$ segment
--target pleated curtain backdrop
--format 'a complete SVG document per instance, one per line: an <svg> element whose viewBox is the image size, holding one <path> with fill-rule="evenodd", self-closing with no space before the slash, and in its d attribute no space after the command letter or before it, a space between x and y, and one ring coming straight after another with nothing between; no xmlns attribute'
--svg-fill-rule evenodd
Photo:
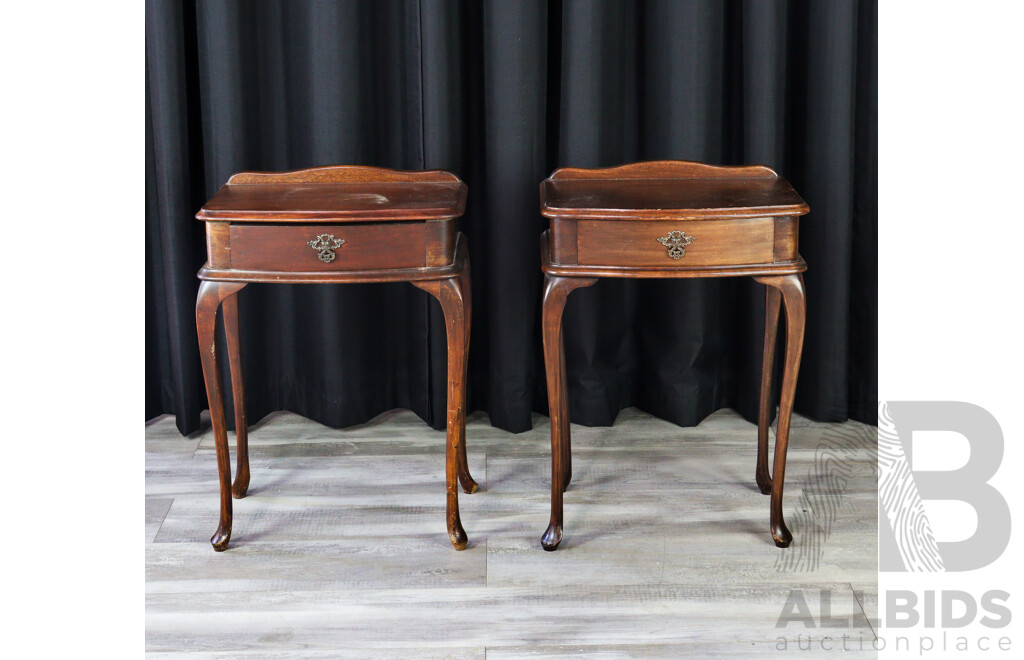
<svg viewBox="0 0 1024 660"><path fill-rule="evenodd" d="M808 326L795 409L820 421L857 419L874 424L877 393L877 91L877 6L874 0L485 1L180 2L149 0L146 29L146 417L174 413L181 433L196 431L205 402L194 321L197 271L205 259L204 232L194 214L232 173L245 170L284 170L332 164L363 164L405 169L447 169L461 176L471 191L461 229L468 236L473 272L474 319L470 355L470 409L488 411L492 425L515 432L531 428L531 412L547 413L540 334L539 235L547 225L538 212L538 183L558 166L598 167L654 158L769 165L791 181L813 209L801 224L800 251L807 261ZM241 339L250 421L276 410L290 410L335 428L361 423L390 408L409 408L437 429L445 425L445 333L439 304L407 283L350 285L250 285L240 293ZM605 280L571 295L564 315L571 416L574 423L610 425L622 407L635 406L681 425L693 425L720 407L733 407L750 420L756 417L764 301L763 288L745 277L711 280Z"/></svg>

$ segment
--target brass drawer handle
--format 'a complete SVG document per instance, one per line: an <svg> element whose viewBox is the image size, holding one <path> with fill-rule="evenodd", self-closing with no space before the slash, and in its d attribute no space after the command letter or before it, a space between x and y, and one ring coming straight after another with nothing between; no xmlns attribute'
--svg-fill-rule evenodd
<svg viewBox="0 0 1024 660"><path fill-rule="evenodd" d="M342 239L335 238L333 234L321 234L314 239L307 242L309 246L318 252L318 257L322 262L329 263L336 259L336 254L334 250L341 247L346 241Z"/></svg>
<svg viewBox="0 0 1024 660"><path fill-rule="evenodd" d="M688 235L682 231L671 231L668 235L657 239L660 243L666 246L668 255L674 259L679 259L685 255L685 247L691 244L696 238Z"/></svg>

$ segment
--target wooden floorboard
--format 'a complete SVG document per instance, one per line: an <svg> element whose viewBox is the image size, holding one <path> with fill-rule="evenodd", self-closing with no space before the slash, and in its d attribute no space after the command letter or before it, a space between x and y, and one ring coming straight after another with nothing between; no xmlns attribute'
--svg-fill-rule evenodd
<svg viewBox="0 0 1024 660"><path fill-rule="evenodd" d="M846 654L873 658L871 618L877 610L877 509L873 428L858 423L818 424L800 417L793 426L787 473L786 512L795 540L789 550L776 549L768 532L768 500L753 483L757 428L730 410L719 411L694 428L682 428L630 408L609 428L573 427L574 479L565 497L565 538L557 553L544 553L538 543L548 518L550 466L549 420L537 415L532 431L514 435L491 427L482 413L471 414L467 429L470 467L482 490L460 498L470 548L458 554L449 545L444 526L444 436L407 411L392 411L358 427L334 430L290 413L274 413L251 428L251 484L248 497L236 501L230 550L215 554L209 544L218 516L216 460L210 428L186 438L179 435L170 416L146 424L146 646L154 657L599 658L759 657L775 652L780 635L794 643L803 626L776 627L782 607L796 589L816 616L822 589L831 595L831 616L848 621L849 628L819 632L869 640L864 651L853 646ZM800 652L812 658L828 654L819 649Z"/></svg>

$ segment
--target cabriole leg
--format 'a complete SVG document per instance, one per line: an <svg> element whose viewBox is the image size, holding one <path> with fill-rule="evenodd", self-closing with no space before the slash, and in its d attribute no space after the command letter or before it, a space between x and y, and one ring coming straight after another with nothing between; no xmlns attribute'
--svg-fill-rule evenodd
<svg viewBox="0 0 1024 660"><path fill-rule="evenodd" d="M756 473L756 482L762 494L771 493L771 477L768 470L768 442L771 420L771 400L772 378L781 296L780 290L769 284L766 288L766 306L760 396L758 427L758 439Z"/></svg>
<svg viewBox="0 0 1024 660"><path fill-rule="evenodd" d="M465 350L467 346L465 303L460 278L454 277L449 279L413 282L414 285L434 295L441 304L446 323L448 360L447 365L448 384L446 429L446 488L447 496L446 515L448 535L455 550L463 550L467 545L468 539L460 520L458 500L458 476L465 435L465 389L463 383L465 376Z"/></svg>
<svg viewBox="0 0 1024 660"><path fill-rule="evenodd" d="M786 340L784 368L781 389L780 406L771 485L771 528L774 541L778 547L787 548L792 540L792 535L785 524L782 506L786 460L792 412L802 351L806 317L806 307L805 292L802 273L783 276L757 278L760 282L780 290L786 318Z"/></svg>
<svg viewBox="0 0 1024 660"><path fill-rule="evenodd" d="M468 494L475 493L478 489L478 485L472 477L469 470L466 444L465 439L465 408L468 404L468 362L472 318L471 273L469 260L467 255L464 268L460 278L464 307L465 329L465 341L462 378L463 421L460 425L459 454L458 476L463 489Z"/></svg>
<svg viewBox="0 0 1024 660"><path fill-rule="evenodd" d="M220 370L216 356L216 320L222 301L244 287L245 283L203 281L200 286L196 307L196 319L201 361L209 403L216 450L221 494L219 526L210 541L217 552L227 549L231 533L232 516L231 471Z"/></svg>
<svg viewBox="0 0 1024 660"><path fill-rule="evenodd" d="M238 303L237 292L223 299L222 306L234 407L236 432L236 472L232 488L233 497L240 499L245 496L250 480L247 434L247 420L245 410L245 399L239 336Z"/></svg>
<svg viewBox="0 0 1024 660"><path fill-rule="evenodd" d="M563 514L563 494L571 473L570 462L570 436L562 327L562 317L568 294L577 288L589 286L597 282L596 278L565 278L546 274L542 313L543 340L552 444L552 482L551 515L549 525L541 540L542 547L548 551L556 550L562 538Z"/></svg>

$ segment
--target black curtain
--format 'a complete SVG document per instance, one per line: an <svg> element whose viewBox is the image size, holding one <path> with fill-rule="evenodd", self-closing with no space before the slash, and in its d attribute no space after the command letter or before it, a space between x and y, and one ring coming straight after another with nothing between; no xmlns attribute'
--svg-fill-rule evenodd
<svg viewBox="0 0 1024 660"><path fill-rule="evenodd" d="M877 366L877 128L877 6L875 0L448 1L426 0L312 2L286 1L148 1L146 23L146 333L146 417L172 412L182 433L198 429L200 411L206 408L194 324L195 274L205 259L203 226L192 216L232 173L245 170L283 170L330 164L364 164L406 169L449 169L469 184L469 207L461 223L473 264L474 321L470 355L470 408L486 410L493 425L516 432L531 428L531 412L547 412L539 326L541 286L538 237L547 224L538 212L538 183L557 166L597 167L651 159L686 159L721 164L766 164L789 179L813 209L801 222L800 249L807 262L808 325L796 409L816 419L875 421ZM391 407L409 408L437 429L445 424L445 338L440 307L428 294L403 283L371 285L248 285L239 295L249 420L285 408L334 427L358 424ZM633 405L682 425L692 425L722 406L756 417L764 289L746 278L697 281L603 280L570 296L564 317L572 421L592 425L612 424L620 408Z"/></svg>

